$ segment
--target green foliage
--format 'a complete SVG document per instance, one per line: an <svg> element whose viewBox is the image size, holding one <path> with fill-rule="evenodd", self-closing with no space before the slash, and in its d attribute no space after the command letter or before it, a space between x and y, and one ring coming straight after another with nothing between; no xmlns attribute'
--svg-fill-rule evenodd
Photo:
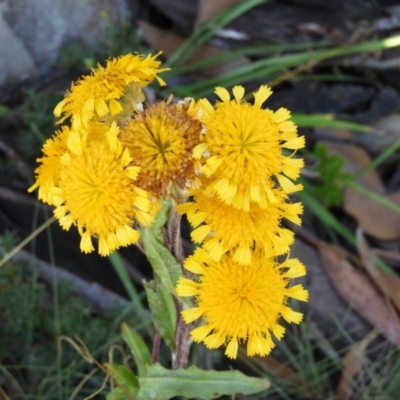
<svg viewBox="0 0 400 400"><path fill-rule="evenodd" d="M342 172L342 168L344 163L344 159L335 155L329 155L326 147L321 144L317 144L314 149L313 154L319 161L318 165L315 167L315 171L319 173L319 184L311 186L314 193L326 207L339 206L343 201L342 191L341 187L342 183L351 177L351 174Z"/></svg>
<svg viewBox="0 0 400 400"><path fill-rule="evenodd" d="M172 295L165 290L161 285L157 285L154 281L144 284L148 301L153 315L155 325L161 336L173 353L175 350L175 345L174 341L177 315Z"/></svg>
<svg viewBox="0 0 400 400"><path fill-rule="evenodd" d="M217 398L223 395L232 395L238 393L245 395L259 392L268 389L270 385L268 379L248 377L238 371L217 371L211 370L205 371L193 366L186 369L170 370L164 368L159 364L153 364L147 368L147 372L145 377L139 379L139 383L140 387L138 395L138 400L166 399L170 399L176 396L184 396L187 398L199 398L207 400Z"/></svg>
<svg viewBox="0 0 400 400"><path fill-rule="evenodd" d="M139 385L138 380L132 371L122 365L112 364L106 363L105 366L113 379L124 389L123 392L127 392L133 396L137 395L139 389Z"/></svg>
<svg viewBox="0 0 400 400"><path fill-rule="evenodd" d="M138 371L138 375L141 376L145 374L145 366L151 362L151 356L146 344L142 338L135 329L131 328L125 323L122 326L122 337L130 349L136 363Z"/></svg>
<svg viewBox="0 0 400 400"><path fill-rule="evenodd" d="M272 357L278 354L286 360L280 364L278 360L270 364L262 359L242 359L253 371L258 376L264 376L271 380L271 388L266 392L254 395L250 398L255 400L336 399L337 383L344 370L342 360L345 355L355 343L351 335L357 331L358 327L353 327L352 331L346 331L337 320L337 330L334 335L326 337L322 340L316 337L312 325L316 323L305 320L298 328L288 330L286 340L277 342L277 352ZM355 375L351 382L352 399L382 399L397 398L400 388L400 351L382 339L369 346L362 356L362 363L359 373ZM339 342L341 348L336 351Z"/></svg>
<svg viewBox="0 0 400 400"><path fill-rule="evenodd" d="M339 120L335 118L332 114L292 114L292 121L300 127L308 128L329 127L351 130L355 132L362 132L364 133L371 132L371 127L365 125L347 121L343 120Z"/></svg>
<svg viewBox="0 0 400 400"><path fill-rule="evenodd" d="M69 44L61 53L58 61L61 68L67 71L84 68L88 70L95 67L99 63L111 57L116 57L131 52L145 53L149 51L142 46L142 35L140 31L134 28L129 20L124 20L114 24L110 22L107 16L103 13L102 18L105 28L105 36L103 42L94 49L90 49L82 44L76 43Z"/></svg>
<svg viewBox="0 0 400 400"><path fill-rule="evenodd" d="M0 329L0 364L18 383L23 389L25 394L15 395L12 400L26 400L35 398L61 400L70 396L79 383L93 368L71 346L64 342L61 355L57 350L58 328L63 336L79 337L88 347L93 357L102 362L106 361L109 346L120 341L116 331L121 310L117 309L105 316L98 316L92 306L72 294L68 283L58 283L58 309L57 318L53 307L53 296L44 283L38 281L35 270L28 266L9 262L0 268L0 314L1 318ZM82 399L97 390L101 385L103 377L95 375L88 380L74 399ZM5 249L11 249L15 244L14 235L6 234L0 238L0 259ZM130 324L136 323L132 316ZM5 379L6 388L10 382Z"/></svg>
<svg viewBox="0 0 400 400"><path fill-rule="evenodd" d="M12 130L16 129L18 133L18 141L17 145L19 150L23 155L28 156L37 155L42 145L54 132L56 128L53 112L55 106L60 100L60 96L50 94L33 89L29 89L24 92L25 97L23 103L19 106L13 109L9 109L7 113L4 114L2 123L5 129Z"/></svg>
<svg viewBox="0 0 400 400"><path fill-rule="evenodd" d="M181 267L179 264L166 247L157 240L155 236L153 236L151 229L142 228L140 231L146 255L161 283L168 292L172 294L175 293L175 288L177 281L182 274Z"/></svg>
<svg viewBox="0 0 400 400"><path fill-rule="evenodd" d="M107 364L107 368L113 378L121 386L115 394L115 398L120 399L128 399L128 396L122 397L122 387L124 393L127 392L137 396L137 400L154 400L161 399L166 400L181 396L185 398L197 398L207 400L218 398L223 395L231 395L239 393L245 395L251 394L263 391L269 388L270 383L267 379L263 378L248 377L238 371L216 371L212 370L204 371L192 366L186 369L171 370L167 369L157 363L147 366L145 375L137 379L130 370L121 365ZM107 400L112 400L112 392L107 396Z"/></svg>

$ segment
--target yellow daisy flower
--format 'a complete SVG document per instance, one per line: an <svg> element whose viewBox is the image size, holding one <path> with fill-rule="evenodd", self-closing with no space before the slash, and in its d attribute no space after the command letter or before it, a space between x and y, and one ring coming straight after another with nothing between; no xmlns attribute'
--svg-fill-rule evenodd
<svg viewBox="0 0 400 400"><path fill-rule="evenodd" d="M290 286L291 279L305 275L305 266L297 259L288 259L281 264L257 251L253 256L251 264L244 266L237 263L225 254L219 262L214 262L203 249L199 248L194 255L188 258L185 263L185 268L198 275L197 281L193 281L186 278L180 278L176 288L177 296L195 296L196 306L183 311L182 315L186 323L190 323L201 317L206 323L190 332L195 342L203 342L209 348L217 348L225 344L226 348L225 354L230 358L236 358L239 342L247 342L247 354L251 356L258 355L263 356L268 355L275 345L272 339L272 335L279 340L283 337L285 330L280 324L281 317L289 323L299 323L302 318L302 314L291 309L287 302L292 298L302 301L308 301L308 292L299 284Z"/></svg>
<svg viewBox="0 0 400 400"><path fill-rule="evenodd" d="M187 196L188 187L199 186L199 180L195 174L196 165L192 155L194 147L200 143L200 135L203 125L190 114L190 105L183 103L172 104L168 101L161 101L147 107L144 111L138 111L121 132L120 137L121 143L129 150L133 164L142 167L136 183L140 187L149 191L157 198L174 194L174 188L180 188L180 194Z"/></svg>
<svg viewBox="0 0 400 400"><path fill-rule="evenodd" d="M278 201L264 210L256 203L251 204L249 212L226 204L217 197L206 195L201 189L190 192L193 196L193 202L188 202L177 206L178 213L186 213L189 221L194 229L191 234L193 241L199 243L204 242L202 247L206 250L214 261L219 261L223 254L229 251L233 256L233 260L240 264L247 265L251 263L253 250L254 247L262 249L267 257L273 257L287 253L294 240L294 233L281 226L281 221L284 217L296 224L302 223L299 216L303 210L301 203L290 204L286 202L288 196L281 189L273 188L271 190Z"/></svg>
<svg viewBox="0 0 400 400"><path fill-rule="evenodd" d="M52 199L52 189L57 186L60 178L61 172L64 167L61 162L61 158L68 148L67 143L73 142L77 136L79 142L81 137L88 142L95 140L103 140L107 132L109 135L115 132L116 126L112 127L94 120L89 123L88 129L84 129L72 131L68 126L62 126L60 130L56 131L55 135L46 141L42 149L43 157L36 159L42 164L35 170L36 182L27 191L31 192L37 188L39 188L38 198L44 202L51 205L55 205Z"/></svg>
<svg viewBox="0 0 400 400"><path fill-rule="evenodd" d="M77 128L86 127L87 123L94 117L103 118L110 114L113 116L125 112L132 114L133 110L132 104L142 103L145 99L141 88L157 79L161 85L165 85L164 81L156 75L168 69L159 69L161 62L156 60L160 53L153 56L148 55L145 59L139 55L127 54L107 61L106 67L99 66L93 70L91 75L85 76L71 87L71 91L67 93L64 99L55 107L54 114L58 117L62 115L61 122L72 115L72 127Z"/></svg>
<svg viewBox="0 0 400 400"><path fill-rule="evenodd" d="M243 102L244 88L236 85L233 89L234 100L230 98L228 90L219 87L215 91L222 101L217 103L215 108L205 99L200 100L197 105L203 109L202 119L206 129L203 142L194 149L194 157L198 159L203 155L208 158L201 169L205 176L211 179L206 189L206 193L215 193L227 204L239 209L249 210L251 201L259 204L262 209L275 200L268 183L272 178L276 178L283 190L288 193L300 190L303 186L293 184L291 180L296 180L303 165L303 160L283 155L283 149L296 150L304 147L304 137L298 137L296 125L289 120L290 112L282 108L275 112L268 109L262 109L262 105L271 94L271 89L266 86L261 86L259 90L254 93L254 105Z"/></svg>
<svg viewBox="0 0 400 400"><path fill-rule="evenodd" d="M131 160L128 150L123 148L117 137L119 128L113 125L101 140L86 141L84 135L74 132L70 135L67 143L68 151L63 154L60 162L64 165L58 186L52 190L53 199L57 207L54 212L62 227L68 230L72 224L77 226L82 237L80 247L83 252L88 253L94 250L91 237L96 236L99 240L99 253L104 256L121 246L125 246L136 243L139 238L139 232L131 226L137 221L144 226L149 226L153 221L155 208L150 200L149 193L135 186L133 182L137 177L140 167L130 166Z"/></svg>
<svg viewBox="0 0 400 400"><path fill-rule="evenodd" d="M55 135L47 140L43 146L42 151L44 156L36 160L42 164L35 170L36 182L28 190L28 192L32 192L37 188L39 188L38 197L42 201L51 205L54 205L51 193L53 188L58 185L62 164L60 163L60 159L67 149L67 139L70 133L70 128L66 126L62 126L60 130L56 131Z"/></svg>

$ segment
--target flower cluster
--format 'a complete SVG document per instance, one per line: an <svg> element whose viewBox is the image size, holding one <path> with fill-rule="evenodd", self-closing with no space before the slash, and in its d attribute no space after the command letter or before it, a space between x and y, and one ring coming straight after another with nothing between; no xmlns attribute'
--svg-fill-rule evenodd
<svg viewBox="0 0 400 400"><path fill-rule="evenodd" d="M162 86L166 83L157 75L167 69L160 69L160 62L155 60L158 55L144 57L128 54L108 61L105 67L99 66L76 83L56 107L54 112L64 124L43 146L43 157L38 159L40 165L36 170L36 181L29 191L39 188L39 199L56 207L54 213L63 228L67 230L73 225L77 226L81 239L81 250L86 253L93 251L92 237L98 238L98 250L101 255L107 255L117 248L136 243L140 238L137 226L150 226L160 208L160 200L168 195L186 193L188 185L198 180L194 173L196 161L192 157L193 148L200 143L201 123L192 116L189 103L173 104L169 101L156 103L144 109L143 104L145 98L142 88L157 79Z"/></svg>
<svg viewBox="0 0 400 400"><path fill-rule="evenodd" d="M195 296L196 306L182 312L185 322L190 323L201 317L206 323L190 332L196 342L203 341L207 347L214 348L226 344L226 355L231 358L237 357L239 343L248 341L247 350L248 355L267 355L274 346L272 335L279 340L285 331L279 323L281 317L289 322L299 323L302 315L289 307L288 302L291 297L306 302L309 293L300 285L290 286L291 279L305 275L305 269L299 260L287 258L282 264L277 261L277 257L288 253L293 240L293 233L281 225L283 217L299 225L302 204L289 202L289 194L303 188L292 183L298 176L304 161L283 153L289 150L294 151L304 146L304 137L297 136L297 130L287 110L281 109L275 112L261 107L272 91L264 85L254 94L254 105L243 101L244 88L236 85L233 89L233 100L225 88L217 88L215 92L221 100L214 107L205 99L198 101L199 114L204 126L202 142L194 148L194 157L201 162L200 174L202 186L191 191L192 201L178 206L178 212L185 213L194 229L191 234L193 241L202 245L185 261L185 268L198 276L194 281L182 277L177 286L178 296Z"/></svg>
<svg viewBox="0 0 400 400"><path fill-rule="evenodd" d="M283 226L283 218L299 225L303 209L301 203L291 203L289 195L303 188L294 182L298 177L304 161L294 157L296 151L304 146L304 137L299 136L288 111L282 108L274 112L262 106L272 92L267 86L261 86L254 94L254 100L251 104L244 100L244 87L233 87L233 99L226 88L217 88L215 92L220 100L213 105L206 99L173 102L171 98L148 106L142 88L156 79L162 85L166 84L158 75L165 70L156 59L158 55L145 57L129 54L108 60L105 67L99 66L76 83L53 111L63 126L44 144L40 165L36 170L36 182L29 190L39 189L39 199L55 207L54 214L64 229L76 226L81 236L81 250L86 253L94 250L92 238L98 239L98 252L106 256L116 249L136 243L140 238L139 228L151 225L160 208L161 201L169 197L174 199L178 213L185 214L193 228L191 237L199 246L193 255L186 259L184 268L195 275L194 279L180 277L175 291L178 296L194 297L195 306L181 312L186 323L203 320L203 324L194 328L191 333L194 340L212 349L226 344L226 356L236 358L239 344L247 341L247 354L267 355L274 346L273 337L280 339L285 332L280 319L296 323L301 322L302 314L291 309L289 303L291 298L306 302L309 293L300 285L292 285L292 279L305 275L305 269L301 262L288 256L295 235Z"/></svg>

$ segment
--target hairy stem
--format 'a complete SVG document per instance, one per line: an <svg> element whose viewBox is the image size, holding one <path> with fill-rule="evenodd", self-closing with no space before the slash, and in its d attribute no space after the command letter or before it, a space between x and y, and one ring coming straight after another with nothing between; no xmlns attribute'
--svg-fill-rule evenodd
<svg viewBox="0 0 400 400"><path fill-rule="evenodd" d="M190 329L190 325L186 324L183 320L180 313L181 309L180 303L176 301L175 304L177 308L177 325L175 335L175 352L172 356L172 369L177 369L184 368L187 366L191 344L191 340L189 334Z"/></svg>
<svg viewBox="0 0 400 400"><path fill-rule="evenodd" d="M161 338L160 332L157 330L156 330L154 335L152 351L151 359L151 363L154 363L158 361L159 352L160 348Z"/></svg>

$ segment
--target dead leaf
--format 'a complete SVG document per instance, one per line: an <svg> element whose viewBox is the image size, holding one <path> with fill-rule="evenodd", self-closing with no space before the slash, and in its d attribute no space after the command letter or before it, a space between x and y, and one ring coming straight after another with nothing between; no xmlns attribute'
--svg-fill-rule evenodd
<svg viewBox="0 0 400 400"><path fill-rule="evenodd" d="M322 265L325 271L330 278L334 286L343 299L361 316L373 326L380 330L389 341L397 346L400 346L400 330L395 317L382 296L365 274L357 270L346 260L344 250L336 246L321 243L319 250Z"/></svg>
<svg viewBox="0 0 400 400"><path fill-rule="evenodd" d="M381 240L394 240L400 238L400 214L380 204L352 188L345 188L344 195L344 208L347 213L357 220L367 234ZM361 148L353 145L322 141L321 143L328 149L329 153L342 157L345 162L343 166L343 171L353 174L356 174L370 163L371 159L367 152ZM367 189L400 206L400 191L392 194L386 194L385 188L376 170L372 170L359 179L357 183ZM330 128L318 131L322 134L339 137L351 137L350 133L343 130Z"/></svg>
<svg viewBox="0 0 400 400"><path fill-rule="evenodd" d="M373 255L363 235L362 229L358 228L356 232L357 247L365 269L377 286L382 292L384 296L390 298L399 312L400 310L400 280L397 276L389 275L378 269L374 260Z"/></svg>
<svg viewBox="0 0 400 400"><path fill-rule="evenodd" d="M378 331L373 330L361 341L353 345L343 358L342 362L343 366L343 370L342 375L337 388L336 393L337 398L341 400L348 400L352 399L353 393L351 388L353 380L356 375L361 369L364 362L365 355L365 351L370 342L376 337Z"/></svg>
<svg viewBox="0 0 400 400"><path fill-rule="evenodd" d="M149 44L156 49L162 51L164 56L168 58L185 42L185 38L170 32L158 28L144 21L139 21L138 24L143 31L146 39ZM233 60L206 67L198 70L202 73L209 76L215 76L222 75L242 67L250 64L249 58L244 57L240 57ZM206 44L199 47L196 51L185 63L185 65L189 65L193 63L205 60L212 57L219 56L227 53L226 51L211 45Z"/></svg>
<svg viewBox="0 0 400 400"><path fill-rule="evenodd" d="M310 301L301 305L301 310L309 317L308 322L309 327L314 321L322 330L324 335L329 338L336 335L338 323L347 331L351 332L352 337L356 340L360 340L367 335L370 330L370 325L360 316L355 312L349 312L348 306L334 288L330 278L325 272L321 264L320 256L318 252L319 241L312 242L312 246L310 246L297 238L291 249L291 257L298 258L307 267L307 275L297 282L306 286L310 294ZM303 228L297 228L296 232L304 239L304 232L308 232Z"/></svg>
<svg viewBox="0 0 400 400"><path fill-rule="evenodd" d="M198 5L197 16L195 24L195 29L215 15L224 10L230 6L238 2L238 0L200 0Z"/></svg>

